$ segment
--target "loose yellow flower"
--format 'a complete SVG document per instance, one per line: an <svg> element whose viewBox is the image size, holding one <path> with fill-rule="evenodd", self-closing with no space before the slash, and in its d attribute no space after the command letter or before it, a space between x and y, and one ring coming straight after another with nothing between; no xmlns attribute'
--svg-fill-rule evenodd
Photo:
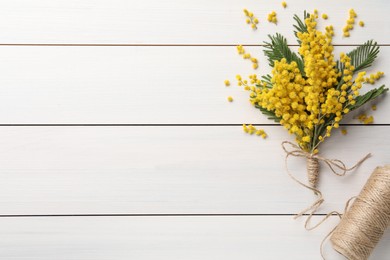
<svg viewBox="0 0 390 260"><path fill-rule="evenodd" d="M376 111L377 110L377 106L374 104L375 105L371 105L373 106L371 107L373 111Z"/></svg>
<svg viewBox="0 0 390 260"><path fill-rule="evenodd" d="M249 125L243 124L243 130L246 134L247 133L251 135L256 134L254 135L261 136L264 140L267 136L266 132L262 129L258 129L251 124Z"/></svg>
<svg viewBox="0 0 390 260"><path fill-rule="evenodd" d="M364 27L365 23L363 21L359 21L359 26Z"/></svg>
<svg viewBox="0 0 390 260"><path fill-rule="evenodd" d="M272 11L269 15L268 13L268 17L267 20L271 23L277 24L277 15L275 11Z"/></svg>
<svg viewBox="0 0 390 260"><path fill-rule="evenodd" d="M287 4L284 0L282 3L283 8L286 8L287 6Z"/></svg>
<svg viewBox="0 0 390 260"><path fill-rule="evenodd" d="M257 25L259 22L259 20L255 17L253 13L248 11L249 10L245 9L243 11L246 17L247 17L246 22L246 23L251 25L251 28L255 30L257 29Z"/></svg>
<svg viewBox="0 0 390 260"><path fill-rule="evenodd" d="M247 126L244 124L243 124L242 128L243 126L243 131L247 133L249 132L247 131L249 131Z"/></svg>
<svg viewBox="0 0 390 260"><path fill-rule="evenodd" d="M349 19L347 20L347 24L343 29L343 36L345 37L349 37L350 35L349 31L353 29L353 26L355 22L355 17L356 19L357 15L354 10L355 9L350 9L349 12Z"/></svg>
<svg viewBox="0 0 390 260"><path fill-rule="evenodd" d="M366 124L371 124L375 121L374 120L373 116L370 116L364 120L363 123Z"/></svg>
<svg viewBox="0 0 390 260"><path fill-rule="evenodd" d="M347 134L347 130L344 128L342 128L341 131L342 134L345 135Z"/></svg>
<svg viewBox="0 0 390 260"><path fill-rule="evenodd" d="M230 103L231 102L233 101L233 98L230 96L228 96L227 99Z"/></svg>
<svg viewBox="0 0 390 260"><path fill-rule="evenodd" d="M250 53L247 53L242 45L240 45L236 46L236 47L238 54L242 56L244 58L242 59L247 59L251 60L252 64L252 67L255 69L259 68L258 67L258 60L256 58L252 57Z"/></svg>
<svg viewBox="0 0 390 260"><path fill-rule="evenodd" d="M238 54L243 55L245 54L245 51L242 45L240 45L236 46L236 47Z"/></svg>
<svg viewBox="0 0 390 260"><path fill-rule="evenodd" d="M323 15L322 13L322 17L325 21L326 20L328 19L328 15L324 13Z"/></svg>
<svg viewBox="0 0 390 260"><path fill-rule="evenodd" d="M357 118L361 123L366 124L371 124L375 121L374 120L373 116L367 116L367 115L363 113L364 114L360 114Z"/></svg>
<svg viewBox="0 0 390 260"><path fill-rule="evenodd" d="M378 80L384 76L384 72L378 71L377 73L371 74L370 75L370 76L364 79L365 83L373 84Z"/></svg>
<svg viewBox="0 0 390 260"><path fill-rule="evenodd" d="M224 82L225 86L230 86L230 81L229 80L225 80Z"/></svg>

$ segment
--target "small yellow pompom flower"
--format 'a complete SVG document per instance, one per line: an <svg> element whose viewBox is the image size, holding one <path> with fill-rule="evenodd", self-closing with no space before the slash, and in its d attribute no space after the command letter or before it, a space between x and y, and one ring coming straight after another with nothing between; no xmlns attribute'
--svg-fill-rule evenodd
<svg viewBox="0 0 390 260"><path fill-rule="evenodd" d="M286 8L287 6L287 4L284 0L282 3L283 8Z"/></svg>
<svg viewBox="0 0 390 260"><path fill-rule="evenodd" d="M347 130L344 128L342 128L341 131L342 134L345 135L347 134Z"/></svg>
<svg viewBox="0 0 390 260"><path fill-rule="evenodd" d="M328 15L324 13L323 15L322 13L322 17L325 21L326 20L328 19Z"/></svg>
<svg viewBox="0 0 390 260"><path fill-rule="evenodd" d="M267 20L271 23L277 24L277 15L275 11L272 11L269 15L268 13L268 17Z"/></svg>
<svg viewBox="0 0 390 260"><path fill-rule="evenodd" d="M365 23L363 21L359 21L359 26L364 27Z"/></svg>
<svg viewBox="0 0 390 260"><path fill-rule="evenodd" d="M377 106L376 105L372 105L372 107L371 107L373 111L377 110Z"/></svg>
<svg viewBox="0 0 390 260"><path fill-rule="evenodd" d="M247 53L242 45L241 45L236 46L236 47L238 54L242 56L244 58L242 59L247 59L251 60L253 69L257 69L258 67L258 60L256 58L252 57L250 53ZM239 81L241 80L237 78L238 82Z"/></svg>
<svg viewBox="0 0 390 260"><path fill-rule="evenodd" d="M370 116L364 120L363 123L366 124L371 124L375 121L374 120L373 116Z"/></svg>
<svg viewBox="0 0 390 260"><path fill-rule="evenodd" d="M225 86L230 86L230 81L229 80L225 80L224 82Z"/></svg>
<svg viewBox="0 0 390 260"><path fill-rule="evenodd" d="M355 9L350 9L349 12L349 19L347 20L347 24L343 29L343 36L345 37L349 37L350 35L349 31L352 30L355 22L355 17L356 19L357 15L354 10Z"/></svg>
<svg viewBox="0 0 390 260"><path fill-rule="evenodd" d="M230 96L228 96L227 99L230 103L231 102L233 101L233 98Z"/></svg>
<svg viewBox="0 0 390 260"><path fill-rule="evenodd" d="M257 25L259 22L259 20L255 17L253 13L248 11L249 10L245 9L243 11L246 17L247 17L246 22L246 23L251 25L251 28L255 30L257 29Z"/></svg>
<svg viewBox="0 0 390 260"><path fill-rule="evenodd" d="M256 134L254 135L260 136L264 139L268 137L267 136L266 132L262 129L258 129L251 124L249 125L243 124L242 127L243 127L243 131L246 133L247 133L251 135Z"/></svg>
<svg viewBox="0 0 390 260"><path fill-rule="evenodd" d="M367 115L363 113L364 114L360 114L357 118L361 123L366 124L371 124L375 121L374 120L373 116L367 116Z"/></svg>

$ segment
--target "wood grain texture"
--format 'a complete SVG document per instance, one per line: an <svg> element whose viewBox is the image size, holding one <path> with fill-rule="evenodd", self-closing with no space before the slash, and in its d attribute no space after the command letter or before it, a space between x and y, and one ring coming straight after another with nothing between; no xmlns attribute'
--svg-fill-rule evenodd
<svg viewBox="0 0 390 260"><path fill-rule="evenodd" d="M226 78L234 82L234 75L252 73L251 64L238 56L233 46L239 44L260 44L272 33L279 32L286 35L290 44L296 43L292 33L292 16L315 8L329 15L329 21L319 20L319 28L329 24L337 25L334 43L340 45L356 45L372 38L385 46L373 71L389 69L390 44L388 27L390 2L385 0L287 1L288 9L282 9L280 0L220 0L0 0L0 259L62 260L151 259L227 260L240 259L320 259L319 244L338 221L334 216L315 231L308 232L303 229L303 219L294 222L291 216L281 216L295 213L307 207L314 199L312 193L299 186L287 176L284 166L284 154L279 144L284 140L293 140L279 125L263 127L270 136L267 140L243 134L240 126L204 126L210 124L272 123L249 105L247 92L234 86L227 88L222 84ZM363 109L374 116L376 125L348 127L348 136L342 136L338 130L321 149L323 157L342 159L349 167L370 151L374 155L355 171L342 178L336 177L323 166L320 183L326 202L318 213L327 213L332 210L343 210L345 201L358 193L375 166L389 163L389 97L383 97L374 113L368 105ZM366 24L363 29L356 25L351 38L343 39L341 33L351 7ZM377 260L388 259L390 235L388 231L371 258ZM245 23L243 7L253 11L260 20L259 29L254 33ZM289 160L290 170L302 180L306 178L304 159ZM247 47L248 51L260 59L260 75L269 71L259 47ZM66 124L70 126L46 127L4 126L8 124ZM273 9L278 13L279 25L268 24L266 17ZM142 124L146 126L71 126L75 124ZM325 251L328 259L343 259L327 245ZM336 52L347 51L351 47L337 47ZM344 123L356 123L352 114ZM234 103L227 103L226 96L234 96ZM378 83L389 85L386 77Z"/></svg>
<svg viewBox="0 0 390 260"><path fill-rule="evenodd" d="M260 0L256 1L246 0L199 0L195 1L169 0L149 0L145 1L127 0L25 0L2 0L0 14L1 43L70 43L163 44L258 44L266 39L267 34L274 32L280 32L284 34L294 43L292 30L293 14L302 14L304 9L311 11L316 8L321 12L329 14L329 20L320 22L321 26L328 24L337 25L335 43L342 44L359 44L372 38L383 44L389 44L389 17L387 13L390 6L390 2L385 0L376 0L368 2L364 0L357 0L353 1L341 0L332 2L299 0L287 1L288 9L283 9L280 1ZM342 39L342 28L346 23L349 8L354 8L358 15L358 20L363 19L367 25L362 29L358 25L352 33L352 38ZM253 32L245 23L245 18L242 8L247 8L255 13L260 20L258 32ZM274 10L278 13L278 26L266 22L267 14Z"/></svg>
<svg viewBox="0 0 390 260"><path fill-rule="evenodd" d="M284 154L280 145L282 141L292 139L280 126L263 127L270 136L266 141L256 136L248 136L239 127L0 127L0 202L1 214L162 214L277 214L296 213L309 205L314 199L312 192L300 187L287 176L284 166ZM370 151L374 155L359 168L345 177L336 177L324 166L321 174L320 187L327 201L319 212L326 213L332 210L343 210L345 201L352 196L357 195L374 168L388 162L390 141L388 136L388 127L379 126L371 127L348 127L349 134L343 137L338 131L323 145L322 156L341 159L350 167ZM293 157L289 162L289 168L297 177L306 181L305 160Z"/></svg>
<svg viewBox="0 0 390 260"><path fill-rule="evenodd" d="M0 218L1 231L0 236L0 259L32 259L47 260L51 259L68 260L104 260L135 259L139 260L162 259L214 260L219 259L230 260L243 259L247 260L256 259L289 259L293 260L308 259L315 260L320 259L319 245L324 237L337 222L337 218L333 217L317 230L309 232L302 228L302 221L293 221L291 217L114 217L57 217L53 218ZM390 241L390 233L387 232L370 259L379 260L387 260L390 253L388 245ZM329 240L325 245L325 253L327 259L338 260L345 259L332 249ZM316 217L314 221L318 221L321 217Z"/></svg>
<svg viewBox="0 0 390 260"><path fill-rule="evenodd" d="M0 49L2 60L0 64L0 124L157 124L234 124L251 123L268 124L272 123L248 102L249 93L236 86L235 75L240 74L244 76L254 73L261 75L270 71L260 47L247 49L260 59L260 70L252 71L250 62L241 58L233 47L15 47L2 47ZM385 98L381 98L377 111L371 111L370 104L363 109L375 116L375 123L390 123L390 119L387 113L390 109L390 102ZM371 71L385 70L390 67L390 61L386 57L390 55L390 47L381 47L381 54ZM352 47L337 47L336 53L349 51ZM354 113L343 123L360 123L353 119ZM389 84L389 79L385 77L375 85ZM232 87L225 87L223 81L230 78ZM234 103L227 102L227 96L233 96ZM367 85L363 91L371 90L373 85Z"/></svg>

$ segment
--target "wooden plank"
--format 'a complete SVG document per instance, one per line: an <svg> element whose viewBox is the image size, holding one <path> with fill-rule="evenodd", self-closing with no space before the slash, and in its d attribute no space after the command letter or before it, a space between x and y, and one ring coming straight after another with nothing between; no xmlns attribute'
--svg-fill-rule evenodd
<svg viewBox="0 0 390 260"><path fill-rule="evenodd" d="M328 21L319 20L321 25L333 24L337 27L335 43L342 44L360 43L372 38L383 44L389 44L389 30L387 25L390 21L387 12L390 7L390 3L385 0L378 0L370 1L370 8L367 8L367 1L361 0L356 0L352 3L347 0L341 0L332 4L322 1L309 1L301 0L287 1L288 9L283 9L280 1L260 0L256 1L246 0L194 0L190 1L170 0L150 0L144 1L112 0L37 0L33 1L25 0L17 0L9 1L3 0L0 12L0 31L2 32L1 43L42 43L139 44L257 44L266 39L267 34L278 32L285 34L291 42L295 43L292 32L293 14L302 14L304 10L312 11L316 8L321 12L326 12L330 16ZM342 38L342 30L348 17L349 8L355 8L358 15L357 22L361 19L367 24L362 29L357 25L350 38ZM254 33L245 22L243 8L247 8L255 13L260 20L259 29ZM274 10L277 12L279 22L277 26L266 21L268 13Z"/></svg>
<svg viewBox="0 0 390 260"><path fill-rule="evenodd" d="M97 260L114 259L201 259L287 259L321 259L319 247L322 240L325 236L337 223L337 218L333 217L316 230L309 232L303 229L301 221L293 221L291 217L261 216L263 217L66 217L44 218L0 218L2 232L0 232L0 257L4 259L53 259L80 260L93 259ZM390 252L388 245L390 241L390 233L387 232L373 253L372 259L381 260L387 259ZM325 254L328 259L345 259L333 250L329 241L325 245ZM321 217L316 217L314 221L318 221Z"/></svg>
<svg viewBox="0 0 390 260"><path fill-rule="evenodd" d="M287 176L284 165L285 155L280 145L283 140L293 140L280 126L263 127L270 136L267 140L244 134L240 127L0 127L0 202L1 214L99 214L126 213L143 214L226 213L293 214L308 206L314 199L313 193L299 186ZM348 127L349 134L343 137L338 130L324 145L321 153L324 157L341 159L350 167L370 151L374 155L354 172L343 178L332 175L326 167L322 168L320 187L324 194L326 201L320 212L325 213L331 210L342 210L347 199L358 194L372 171L376 166L388 163L390 140L387 136L390 128L381 126ZM304 158L290 158L289 165L291 172L304 181L306 177Z"/></svg>
<svg viewBox="0 0 390 260"><path fill-rule="evenodd" d="M261 48L247 48L260 59L260 70L252 71L250 62L241 58L233 47L48 47L2 47L0 49L2 60L0 64L0 124L156 124L211 124L272 123L251 106L248 100L248 93L235 85L235 74L248 75L253 73L266 74L270 70L264 58L260 53ZM369 106L365 107L369 114L374 114L375 123L390 123L387 112L390 108L390 102L383 100L378 106L378 111L371 111ZM382 47L381 55L371 71L385 70L390 67L390 61L384 57L390 56L390 47ZM233 85L228 88L222 83L226 79L230 79ZM389 84L389 80L386 76L376 84ZM337 52L352 50L351 47L338 47ZM359 123L351 117L344 123ZM227 102L227 96L233 96L234 103ZM365 90L372 89L370 84Z"/></svg>

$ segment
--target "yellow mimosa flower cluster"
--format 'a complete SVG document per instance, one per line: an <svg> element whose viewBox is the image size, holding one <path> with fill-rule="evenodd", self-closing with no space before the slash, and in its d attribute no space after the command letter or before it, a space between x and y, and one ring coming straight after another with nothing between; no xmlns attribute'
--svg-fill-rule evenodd
<svg viewBox="0 0 390 260"><path fill-rule="evenodd" d="M380 78L384 76L384 72L379 71L373 74L370 74L370 76L364 79L365 82L371 84L375 84L376 81L380 79Z"/></svg>
<svg viewBox="0 0 390 260"><path fill-rule="evenodd" d="M333 130L338 128L345 115L355 110L389 90L383 86L373 89L363 94L359 94L364 83L373 84L385 74L379 71L368 76L364 70L372 65L379 52L379 47L375 41L369 41L349 52L340 54L339 61L335 58L332 40L335 33L332 25L326 26L324 31L317 30L318 11L314 10L313 14L304 13L304 21L295 14L294 19L297 23L295 27L295 34L299 44L298 54L291 50L285 37L281 34L269 35L271 42L265 42L264 52L272 69L271 73L258 77L255 73L244 79L241 75L236 75L236 79L239 85L249 92L249 100L252 105L271 120L282 125L289 133L294 135L297 143L301 149L312 154L317 154L319 145L330 136ZM239 55L251 61L254 69L258 69L258 60L247 53L241 44L235 47ZM344 36L348 37L357 16L354 10L350 8L347 26L343 29ZM243 124L243 131L249 134L261 136L266 139L267 135L262 129L258 129L252 125ZM365 124L371 124L374 120L373 116L362 114L356 118ZM268 15L268 21L277 24L276 12L274 11ZM251 24L255 19L252 13L243 9ZM343 127L340 131L343 135L347 134L347 130ZM328 19L328 14L322 14L323 19ZM229 96L227 100L232 103L233 98ZM229 86L230 82L226 80L224 85ZM281 6L286 7L287 5L284 1ZM376 110L376 106L372 105L372 110Z"/></svg>
<svg viewBox="0 0 390 260"><path fill-rule="evenodd" d="M271 23L277 24L277 15L275 11L272 11L269 15L268 13L268 17L267 20Z"/></svg>
<svg viewBox="0 0 390 260"><path fill-rule="evenodd" d="M286 8L287 6L287 4L284 0L282 3L283 8Z"/></svg>
<svg viewBox="0 0 390 260"><path fill-rule="evenodd" d="M349 112L348 106L356 103L355 99L359 94L359 90L365 81L365 72L359 72L357 77L353 80L354 67L351 63L351 58L344 53L340 53L340 61L343 65L343 71L338 71L334 57L332 41L334 27L328 26L325 33L317 30L316 14L311 14L305 21L307 32L298 32L297 36L301 43L299 51L304 63L304 71L300 71L298 65L295 61L289 62L284 58L274 62L271 81L272 88L268 87L266 83L260 80L254 75L250 75L250 83L257 86L250 86L246 80L242 80L241 76L237 76L240 85L244 85L246 90L250 91L250 101L254 106L258 106L274 113L277 117L281 118L280 122L290 133L296 135L296 140L302 149L313 153L318 152L317 147L325 138L329 137L333 128L338 128L343 116ZM325 126L325 121L331 122ZM375 74L377 78L381 74ZM325 129L319 129L321 125Z"/></svg>
<svg viewBox="0 0 390 260"><path fill-rule="evenodd" d="M349 12L349 19L347 20L347 24L343 29L343 36L345 37L349 37L350 35L349 31L353 29L355 21L355 19L357 16L356 11L355 13L354 9L350 9ZM360 23L359 24L360 26Z"/></svg>
<svg viewBox="0 0 390 260"><path fill-rule="evenodd" d="M246 9L243 10L243 11L246 17L247 17L246 22L246 23L251 25L251 28L255 30L257 29L257 25L259 22L258 18L256 18L252 12L250 12Z"/></svg>
<svg viewBox="0 0 390 260"><path fill-rule="evenodd" d="M230 81L229 80L225 80L224 82L225 86L228 86L226 87L230 86Z"/></svg>
<svg viewBox="0 0 390 260"><path fill-rule="evenodd" d="M254 134L255 134L262 137L263 139L267 138L267 136L266 132L262 129L258 129L251 124L249 125L243 124L243 131L251 135Z"/></svg>
<svg viewBox="0 0 390 260"><path fill-rule="evenodd" d="M252 57L251 58L251 54L246 52L243 46L241 45L237 45L239 46L236 46L238 54L241 55L242 55L243 59L249 59L252 63L252 65L253 69L257 69L259 65L258 64L258 60L256 58Z"/></svg>
<svg viewBox="0 0 390 260"><path fill-rule="evenodd" d="M371 124L375 121L374 120L373 116L368 116L364 113L360 115L357 118L361 123L366 124Z"/></svg>

